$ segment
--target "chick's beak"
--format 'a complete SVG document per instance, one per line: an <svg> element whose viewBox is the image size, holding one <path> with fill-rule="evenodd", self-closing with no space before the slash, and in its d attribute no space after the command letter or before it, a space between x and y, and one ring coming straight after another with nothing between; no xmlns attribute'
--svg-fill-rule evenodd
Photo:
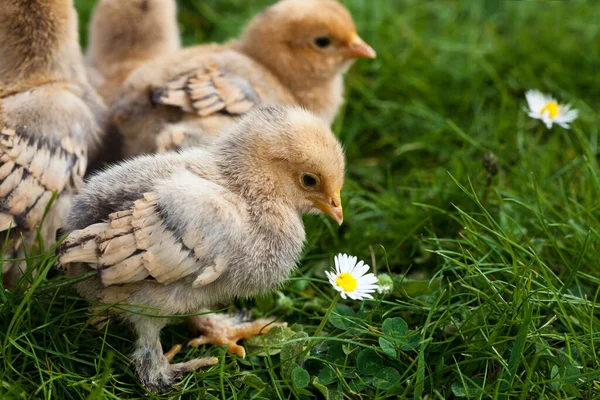
<svg viewBox="0 0 600 400"><path fill-rule="evenodd" d="M343 210L341 200L340 191L341 190L337 189L334 194L330 196L330 200L328 202L318 199L313 200L314 206L328 215L332 218L340 225L343 223Z"/></svg>
<svg viewBox="0 0 600 400"><path fill-rule="evenodd" d="M350 58L376 58L376 53L374 49L361 39L358 35L354 35L354 36L347 48L345 54Z"/></svg>

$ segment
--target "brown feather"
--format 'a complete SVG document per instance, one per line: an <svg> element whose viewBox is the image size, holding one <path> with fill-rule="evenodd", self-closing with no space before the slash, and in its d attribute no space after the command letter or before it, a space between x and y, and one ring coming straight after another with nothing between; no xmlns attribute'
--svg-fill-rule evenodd
<svg viewBox="0 0 600 400"><path fill-rule="evenodd" d="M134 282L150 277L163 284L167 284L198 271L197 261L172 232L165 227L155 208L157 199L155 193L145 193L143 197L135 202L130 210L120 211L110 214L108 222L95 224L83 229L72 232L61 247L61 263L65 264L74 261L96 264L103 284L107 286Z"/></svg>
<svg viewBox="0 0 600 400"><path fill-rule="evenodd" d="M58 143L54 142L46 142L40 139L32 139L33 133L2 127L0 131L0 176L3 180L0 186L0 197L4 198L5 202L0 211L17 217L26 224L22 228L31 229L41 222L44 211L54 192L60 197L63 192L79 189L83 181L84 168L81 168L81 164L85 165L85 161L80 159L79 154L86 155L85 149L78 147L70 140L62 140ZM58 147L48 147L54 145Z"/></svg>
<svg viewBox="0 0 600 400"><path fill-rule="evenodd" d="M202 117L208 116L216 113L223 112L230 114L243 114L259 103L255 89L250 95L245 93L243 88L233 79L225 74L215 64L206 67L178 77L168 83L163 87L154 91L153 98L154 103L177 107L186 112L194 113Z"/></svg>

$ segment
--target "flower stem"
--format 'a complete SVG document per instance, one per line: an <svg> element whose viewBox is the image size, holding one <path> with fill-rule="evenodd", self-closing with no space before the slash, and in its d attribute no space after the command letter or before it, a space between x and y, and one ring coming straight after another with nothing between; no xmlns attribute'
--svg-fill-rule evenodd
<svg viewBox="0 0 600 400"><path fill-rule="evenodd" d="M337 304L340 298L339 292L331 303L331 304L327 310L317 329L314 334L314 337L318 337L321 333L324 327L327 322L330 315Z"/></svg>

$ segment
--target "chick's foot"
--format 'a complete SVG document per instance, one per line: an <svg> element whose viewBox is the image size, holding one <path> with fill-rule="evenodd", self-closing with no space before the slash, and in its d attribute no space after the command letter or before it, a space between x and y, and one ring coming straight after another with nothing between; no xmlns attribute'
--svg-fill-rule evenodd
<svg viewBox="0 0 600 400"><path fill-rule="evenodd" d="M237 343L240 340L244 340L260 334L264 334L274 327L279 326L287 326L287 323L273 322L274 320L266 318L262 318L252 321L246 320L243 315L208 314L200 316L186 318L189 324L200 331L201 336L191 340L188 345L195 348L203 344L228 345L228 352L244 358L246 354L245 348Z"/></svg>
<svg viewBox="0 0 600 400"><path fill-rule="evenodd" d="M193 359L188 361L174 364L169 364L173 357L181 350L181 346L174 346L170 351L164 354L157 353L154 347L138 347L133 355L136 374L142 383L149 391L157 393L165 393L173 390L173 385L178 382L185 373L191 372L199 368L215 365L219 360L214 357L210 357Z"/></svg>
<svg viewBox="0 0 600 400"><path fill-rule="evenodd" d="M215 357L200 358L174 364L170 363L173 358L181 349L180 345L175 346L170 350L164 354L159 338L160 331L165 324L165 321L157 318L131 317L131 322L133 322L138 336L136 343L136 348L131 358L133 362L136 374L144 386L151 392L164 393L169 392L173 390L173 384L180 380L184 373L190 372L202 367L210 366L215 364L219 361Z"/></svg>

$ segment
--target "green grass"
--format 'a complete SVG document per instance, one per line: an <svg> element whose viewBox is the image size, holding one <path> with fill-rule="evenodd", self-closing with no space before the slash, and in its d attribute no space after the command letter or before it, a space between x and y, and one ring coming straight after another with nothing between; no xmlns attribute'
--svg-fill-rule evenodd
<svg viewBox="0 0 600 400"><path fill-rule="evenodd" d="M379 52L377 60L358 62L347 76L347 101L334 126L346 149L348 181L343 193L346 218L341 229L321 217L307 217L308 244L299 270L278 293L235 306L253 308L257 315L272 315L288 321L291 329L254 342L245 361L225 354L224 348L189 349L175 358L180 361L203 355L217 355L219 365L185 377L173 398L241 399L360 398L587 399L600 398L600 175L598 146L600 119L600 2L585 1L496 1L348 0L361 34ZM126 357L132 349L131 332L111 322L101 333L89 326L88 305L76 296L71 282L53 268L53 258L42 258L40 272L25 291L0 293L0 398L104 399L158 397L147 393L135 379ZM338 251L356 255L396 280L393 293L366 302L340 301L318 337L313 336L335 294L323 276ZM242 23L268 3L263 1L188 0L179 2L185 44L225 39L237 34ZM549 131L524 113L524 92L532 87L550 93L580 109L580 117L569 132L557 127ZM166 328L161 339L165 348L188 340L190 332L181 324ZM492 177L482 165L482 157L489 152L496 154L499 172ZM92 0L78 0L83 41Z"/></svg>

